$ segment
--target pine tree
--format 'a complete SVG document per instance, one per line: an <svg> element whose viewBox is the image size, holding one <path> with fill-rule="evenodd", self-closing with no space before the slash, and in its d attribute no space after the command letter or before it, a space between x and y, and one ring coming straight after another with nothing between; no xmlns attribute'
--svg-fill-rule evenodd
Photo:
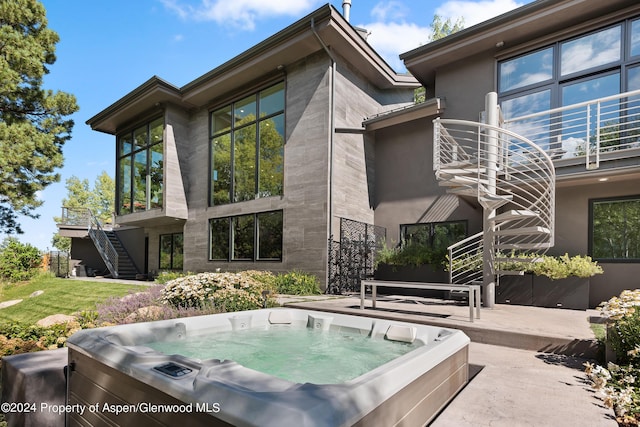
<svg viewBox="0 0 640 427"><path fill-rule="evenodd" d="M62 145L70 139L73 121L66 117L78 110L75 97L71 94L42 89L43 78L49 71L48 67L56 61L55 46L59 39L57 33L47 27L46 12L44 6L36 0L1 0L0 5L0 231L7 233L21 233L17 214L38 218L34 210L43 203L37 197L37 193L53 182L59 181L59 174L54 171L63 165Z"/></svg>

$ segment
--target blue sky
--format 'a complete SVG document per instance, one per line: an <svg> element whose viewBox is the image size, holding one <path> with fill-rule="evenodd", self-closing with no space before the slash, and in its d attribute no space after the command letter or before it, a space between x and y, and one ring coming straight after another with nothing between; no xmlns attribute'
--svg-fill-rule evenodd
<svg viewBox="0 0 640 427"><path fill-rule="evenodd" d="M61 201L67 194L64 182L72 176L88 180L91 186L102 171L115 175L115 137L92 131L84 122L156 74L176 86L183 86L296 21L324 4L327 0L108 0L41 0L47 11L48 26L60 35L56 53L57 59L44 83L45 89L60 90L76 95L80 110L73 117L75 124L71 140L64 145L65 165L60 171L61 181L46 188L39 196L45 202L37 211L39 219L19 218L25 233L16 237L43 250L51 247L52 236L57 230L53 217L61 215ZM433 14L455 20L462 17L466 28L523 5L531 0L352 0L350 23L370 30L369 43L398 71L404 71L398 55L428 42ZM331 0L331 4L342 11L342 0Z"/></svg>

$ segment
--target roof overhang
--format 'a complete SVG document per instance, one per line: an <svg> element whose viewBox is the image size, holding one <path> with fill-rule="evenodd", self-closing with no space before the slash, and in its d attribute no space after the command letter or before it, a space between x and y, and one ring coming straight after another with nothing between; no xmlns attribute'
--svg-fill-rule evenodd
<svg viewBox="0 0 640 427"><path fill-rule="evenodd" d="M174 103L186 109L198 108L211 104L215 99L243 89L250 83L268 76L286 72L288 66L326 47L334 58L338 56L347 60L374 85L381 89L396 88L416 88L421 86L413 76L396 73L343 17L333 6L327 4L274 35L181 88L176 87L155 76L86 122L95 130L114 134L133 117L165 103Z"/></svg>
<svg viewBox="0 0 640 427"><path fill-rule="evenodd" d="M444 103L444 99L438 98L432 98L421 103L379 114L364 120L363 125L367 131L373 131L392 126L423 118L433 117L442 113L445 107Z"/></svg>
<svg viewBox="0 0 640 427"><path fill-rule="evenodd" d="M603 16L618 12L622 15L630 13L632 8L640 12L640 6L637 0L538 0L494 18L455 33L400 55L408 70L423 83L430 81L438 68L476 54L489 51L496 54L514 47L546 36Z"/></svg>

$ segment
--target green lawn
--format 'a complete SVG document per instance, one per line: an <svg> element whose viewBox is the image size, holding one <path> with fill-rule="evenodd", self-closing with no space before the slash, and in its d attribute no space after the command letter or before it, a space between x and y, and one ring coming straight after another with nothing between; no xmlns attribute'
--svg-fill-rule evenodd
<svg viewBox="0 0 640 427"><path fill-rule="evenodd" d="M112 296L120 296L125 295L131 291L140 291L146 287L111 282L107 279L102 282L93 282L41 276L27 283L21 284L3 285L0 291L0 302L18 299L24 299L20 303L0 310L0 322L22 322L32 324L43 318L53 314L71 314L78 311L96 309L96 303L101 302ZM29 294L39 290L45 291L41 296L29 298Z"/></svg>

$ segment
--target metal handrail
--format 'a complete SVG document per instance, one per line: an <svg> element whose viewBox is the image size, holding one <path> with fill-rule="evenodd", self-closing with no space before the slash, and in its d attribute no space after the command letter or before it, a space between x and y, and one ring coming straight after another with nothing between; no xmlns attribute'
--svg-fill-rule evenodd
<svg viewBox="0 0 640 427"><path fill-rule="evenodd" d="M114 278L118 278L119 264L119 255L103 229L99 221L90 209L85 209L88 213L89 224L88 225L88 233L102 257L107 267Z"/></svg>
<svg viewBox="0 0 640 427"><path fill-rule="evenodd" d="M635 90L540 112L507 119L503 122L505 127L530 140L542 148L555 160L563 158L585 157L585 165L587 169L599 168L602 153L640 148L640 90Z"/></svg>
<svg viewBox="0 0 640 427"><path fill-rule="evenodd" d="M475 196L481 205L490 210L501 209L497 216L490 218L489 227L482 233L489 233L494 246L489 254L492 270L496 272L495 265L496 251L505 250L520 253L543 253L553 246L555 221L555 168L549 155L538 145L512 131L498 127L470 121L438 118L434 120L434 169L436 177L452 188L450 192ZM482 276L482 271L477 271L478 260L482 258L482 246L475 234L476 240L458 242L449 254L452 283L474 280Z"/></svg>
<svg viewBox="0 0 640 427"><path fill-rule="evenodd" d="M449 283L468 283L476 281L481 281L482 277L483 232L479 232L451 245L447 248L448 258Z"/></svg>

